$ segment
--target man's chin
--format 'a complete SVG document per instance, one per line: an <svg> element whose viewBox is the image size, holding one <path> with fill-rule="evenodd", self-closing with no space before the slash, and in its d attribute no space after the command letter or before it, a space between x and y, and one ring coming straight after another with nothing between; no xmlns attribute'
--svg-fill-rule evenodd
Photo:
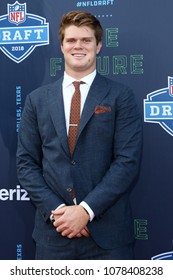
<svg viewBox="0 0 173 280"><path fill-rule="evenodd" d="M81 71L81 72L86 71L87 67L86 69L86 66L80 65L74 65L73 68L73 70L78 72Z"/></svg>

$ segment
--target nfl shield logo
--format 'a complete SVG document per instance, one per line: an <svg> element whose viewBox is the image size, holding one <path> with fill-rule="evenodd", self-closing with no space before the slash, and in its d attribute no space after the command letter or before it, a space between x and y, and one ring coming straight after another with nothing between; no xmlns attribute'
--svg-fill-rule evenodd
<svg viewBox="0 0 173 280"><path fill-rule="evenodd" d="M25 22L26 18L26 3L22 4L21 4L17 1L13 4L8 4L8 21L11 23L18 25L24 22Z"/></svg>
<svg viewBox="0 0 173 280"><path fill-rule="evenodd" d="M169 77L168 82L169 88L169 92L170 96L172 96L173 98L173 77Z"/></svg>

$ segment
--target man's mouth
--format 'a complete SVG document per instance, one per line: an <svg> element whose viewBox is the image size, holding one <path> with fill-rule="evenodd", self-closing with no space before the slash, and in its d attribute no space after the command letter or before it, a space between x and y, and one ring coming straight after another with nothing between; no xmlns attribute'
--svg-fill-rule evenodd
<svg viewBox="0 0 173 280"><path fill-rule="evenodd" d="M72 56L79 57L85 57L86 55L85 54L77 53L73 53Z"/></svg>

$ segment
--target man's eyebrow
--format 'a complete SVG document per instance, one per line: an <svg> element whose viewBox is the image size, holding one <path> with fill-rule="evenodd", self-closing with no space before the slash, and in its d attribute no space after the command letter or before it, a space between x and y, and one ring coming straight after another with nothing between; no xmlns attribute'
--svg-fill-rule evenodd
<svg viewBox="0 0 173 280"><path fill-rule="evenodd" d="M90 36L87 36L83 37L78 39L91 39L95 38ZM73 37L67 37L64 39L77 39L79 38Z"/></svg>

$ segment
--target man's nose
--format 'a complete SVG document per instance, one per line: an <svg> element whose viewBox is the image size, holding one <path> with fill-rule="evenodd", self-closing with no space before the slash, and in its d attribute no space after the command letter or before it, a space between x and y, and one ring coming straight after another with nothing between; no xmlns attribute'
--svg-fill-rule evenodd
<svg viewBox="0 0 173 280"><path fill-rule="evenodd" d="M74 48L82 48L83 46L83 44L81 40L77 40L75 43Z"/></svg>

